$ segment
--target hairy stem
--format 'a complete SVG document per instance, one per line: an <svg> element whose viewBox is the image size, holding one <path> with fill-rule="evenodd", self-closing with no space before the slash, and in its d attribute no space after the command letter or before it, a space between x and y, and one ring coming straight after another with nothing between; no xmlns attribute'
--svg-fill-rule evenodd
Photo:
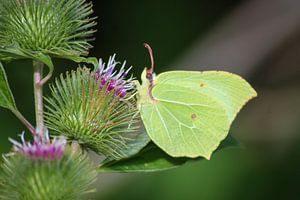
<svg viewBox="0 0 300 200"><path fill-rule="evenodd" d="M43 74L43 68L44 64L38 61L33 61L34 73L34 88L35 104L36 122L36 134L38 134L43 135L44 131L44 125L43 106L43 84L41 84L41 82Z"/></svg>

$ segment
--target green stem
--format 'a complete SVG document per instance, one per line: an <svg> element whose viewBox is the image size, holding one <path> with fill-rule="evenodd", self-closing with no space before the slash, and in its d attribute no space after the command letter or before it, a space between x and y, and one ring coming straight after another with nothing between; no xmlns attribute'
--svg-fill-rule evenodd
<svg viewBox="0 0 300 200"><path fill-rule="evenodd" d="M26 118L18 111L13 109L11 110L19 120L23 123L26 128L27 126L27 128L34 136L36 133L35 128L30 124L31 123L26 120Z"/></svg>
<svg viewBox="0 0 300 200"><path fill-rule="evenodd" d="M44 126L43 99L43 84L41 84L41 82L43 74L43 68L44 64L41 62L37 61L33 61L34 73L34 88L35 104L36 122L36 134L44 135Z"/></svg>

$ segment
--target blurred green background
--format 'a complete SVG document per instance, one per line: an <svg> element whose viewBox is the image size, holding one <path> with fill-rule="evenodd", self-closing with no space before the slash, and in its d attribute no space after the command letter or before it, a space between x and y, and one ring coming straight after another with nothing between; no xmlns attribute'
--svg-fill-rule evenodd
<svg viewBox="0 0 300 200"><path fill-rule="evenodd" d="M94 195L94 199L111 200L125 200L154 199L161 200L172 199L176 200L213 199L229 200L236 199L300 199L298 192L300 184L300 58L300 2L292 0L211 0L185 1L181 0L149 1L94 1L94 8L98 23L96 37L91 55L108 59L109 55L116 53L119 60L126 59L128 64L134 66L134 75L138 77L145 66L150 64L148 54L142 45L143 41L148 43L153 47L157 73L170 69L213 70L226 70L242 75L257 89L259 96L245 107L238 116L232 127L231 132L244 146L239 149L229 149L216 153L210 161L205 161L164 172L144 174L110 174L100 175L97 183L98 193ZM5 64L9 81L19 108L30 121L34 122L34 112L32 86L32 68L30 62L19 61ZM1 136L0 153L8 152L11 146L7 139L9 137L17 138L16 134L21 133L24 128L10 112L0 108L0 118ZM55 59L55 75L75 68L76 64Z"/></svg>

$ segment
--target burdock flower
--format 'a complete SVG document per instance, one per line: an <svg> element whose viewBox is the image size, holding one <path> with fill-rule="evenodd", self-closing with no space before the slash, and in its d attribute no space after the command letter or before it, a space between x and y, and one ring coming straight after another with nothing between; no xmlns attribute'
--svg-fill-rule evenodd
<svg viewBox="0 0 300 200"><path fill-rule="evenodd" d="M89 17L93 12L92 7L92 3L89 3L85 0L0 0L0 60L7 60L21 58L33 58L41 54L46 54L52 56L73 59L77 56L86 55L88 54L88 50L92 47L89 43L95 31L91 28L95 26L94 18Z"/></svg>
<svg viewBox="0 0 300 200"><path fill-rule="evenodd" d="M100 89L101 89L106 86L107 92L114 91L114 94L122 98L126 96L126 94L134 88L134 84L132 81L132 75L129 79L125 79L131 69L132 67L133 66L129 67L125 72L126 61L124 61L120 70L119 71L115 70L116 65L120 63L115 61L115 53L114 55L110 57L108 62L107 65L100 58L99 62L99 66L97 70L95 75L96 81L100 81Z"/></svg>
<svg viewBox="0 0 300 200"><path fill-rule="evenodd" d="M75 151L66 144L66 140L62 139L63 138L50 140L47 133L45 137L35 136L33 144L25 141L23 133L21 136L21 143L11 139L10 140L14 145L15 153L2 156L4 157L0 169L0 199L11 200L20 199L29 200L33 199L40 200L45 200L62 199L66 200L81 199L87 199L81 196L90 191L89 188L96 178L96 173L95 168L85 153Z"/></svg>
<svg viewBox="0 0 300 200"><path fill-rule="evenodd" d="M46 98L47 104L46 103L47 112L45 118L47 126L54 134L66 136L70 140L76 140L84 147L90 148L99 154L116 158L124 156L122 151L128 142L136 137L139 119L137 113L135 94L135 90L132 76L127 77L131 68L126 68L126 63L124 62L119 70L116 69L120 63L115 61L115 55L109 59L107 64L100 60L99 66L95 66L95 70L92 71L86 68L78 68L77 71L73 71L65 76L61 75L50 88L51 90L51 97Z"/></svg>
<svg viewBox="0 0 300 200"><path fill-rule="evenodd" d="M43 137L38 135L37 134L34 138L34 142L32 144L29 142L25 141L24 136L24 131L21 135L21 143L17 142L17 141L10 138L9 139L14 145L14 149L15 151L23 154L33 159L41 159L45 160L50 159L60 159L64 154L65 149L66 145L66 139L62 137L56 138L55 138L51 141L49 137L48 130Z"/></svg>

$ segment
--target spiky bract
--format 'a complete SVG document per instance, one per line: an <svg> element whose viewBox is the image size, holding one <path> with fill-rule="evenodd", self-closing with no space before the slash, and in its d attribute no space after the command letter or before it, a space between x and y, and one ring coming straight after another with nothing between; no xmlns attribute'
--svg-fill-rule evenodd
<svg viewBox="0 0 300 200"><path fill-rule="evenodd" d="M86 199L81 196L90 191L90 184L94 182L96 175L95 169L86 156L86 155L74 152L69 149L62 158L53 160L37 160L20 153L14 154L16 155L4 156L4 160L1 165L0 178L0 199L7 200L57 200L59 199L63 200Z"/></svg>
<svg viewBox="0 0 300 200"><path fill-rule="evenodd" d="M91 48L90 42L94 30L90 29L95 25L94 18L88 17L93 13L92 8L92 4L87 2L86 0L0 0L0 45L1 49L0 54L0 60L7 60L17 57L13 54L20 51L22 55L41 53L59 57L65 57L87 55L89 48Z"/></svg>
<svg viewBox="0 0 300 200"><path fill-rule="evenodd" d="M52 97L46 98L47 103L46 107L48 111L46 114L46 123L48 127L52 132L66 136L69 140L77 140L83 146L91 149L100 154L117 158L122 157L122 150L126 145L127 141L136 136L137 125L138 121L137 115L136 100L130 97L134 91L127 91L125 97L120 97L119 93L117 92L118 88L109 88L111 81L106 81L106 85L101 85L103 76L99 76L98 72L90 70L86 68L78 68L78 70L67 73L65 77L62 75L56 80L54 84L50 86Z"/></svg>

